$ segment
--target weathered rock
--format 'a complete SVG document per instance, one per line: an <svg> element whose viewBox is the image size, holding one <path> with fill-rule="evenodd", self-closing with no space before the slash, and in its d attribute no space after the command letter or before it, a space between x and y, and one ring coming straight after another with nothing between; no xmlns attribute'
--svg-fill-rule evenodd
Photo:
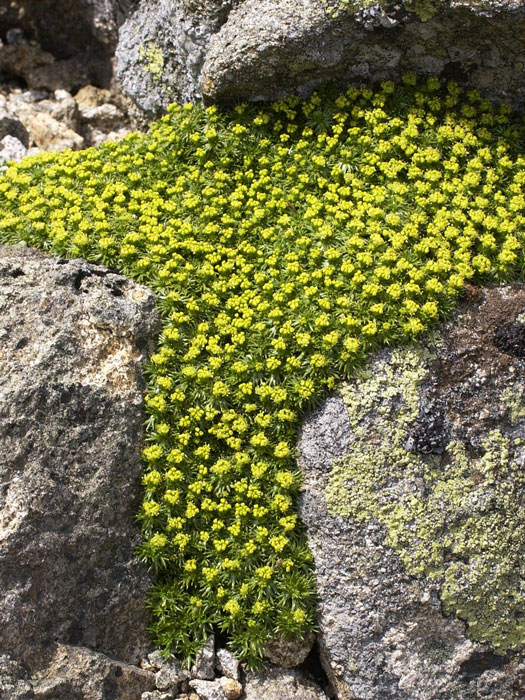
<svg viewBox="0 0 525 700"><path fill-rule="evenodd" d="M517 700L525 695L524 631L521 622L525 606L521 585L525 542L523 519L525 444L525 285L471 291L471 303L465 303L452 320L415 347L379 352L353 381L347 383L304 423L299 448L304 487L300 507L314 559L319 593L320 652L324 665L340 699L378 700L472 700L482 698Z"/></svg>
<svg viewBox="0 0 525 700"><path fill-rule="evenodd" d="M191 677L196 679L209 680L215 678L215 639L214 635L210 635L206 643L199 651L191 668Z"/></svg>
<svg viewBox="0 0 525 700"><path fill-rule="evenodd" d="M197 680L192 680L189 684L191 688L195 691L201 700L228 700L219 681Z"/></svg>
<svg viewBox="0 0 525 700"><path fill-rule="evenodd" d="M131 0L65 0L10 0L0 12L0 34L8 27L19 27L29 36L38 41L49 51L62 59L84 51L89 51L111 55L115 47L118 28L129 10Z"/></svg>
<svg viewBox="0 0 525 700"><path fill-rule="evenodd" d="M102 89L92 85L85 85L75 94L75 101L80 109L98 107L110 102L110 90Z"/></svg>
<svg viewBox="0 0 525 700"><path fill-rule="evenodd" d="M239 663L233 653L226 649L222 648L217 650L216 657L216 668L222 675L235 680L239 680L240 676L240 672Z"/></svg>
<svg viewBox="0 0 525 700"><path fill-rule="evenodd" d="M264 657L274 664L281 667L290 668L296 667L305 661L313 646L315 639L314 633L309 633L302 641L288 641L279 636L267 643L264 650Z"/></svg>
<svg viewBox="0 0 525 700"><path fill-rule="evenodd" d="M27 154L27 150L23 143L22 143L15 137L7 135L0 142L0 165L10 161L19 161Z"/></svg>
<svg viewBox="0 0 525 700"><path fill-rule="evenodd" d="M44 151L56 150L58 151L67 149L76 150L81 150L84 146L84 140L82 136L68 127L65 123L54 118L48 113L39 111L30 113L24 120L25 125L28 131L31 145L33 145Z"/></svg>
<svg viewBox="0 0 525 700"><path fill-rule="evenodd" d="M55 90L54 99L43 99L38 101L35 107L38 111L42 111L50 115L53 119L62 123L65 127L76 131L79 126L79 112L76 102L68 92L64 90Z"/></svg>
<svg viewBox="0 0 525 700"><path fill-rule="evenodd" d="M108 83L110 76L107 59L99 58L86 53L78 54L73 57L37 67L25 72L22 77L24 78L31 89L53 91L59 89L64 89L70 92L74 92L90 82Z"/></svg>
<svg viewBox="0 0 525 700"><path fill-rule="evenodd" d="M155 678L156 688L160 690L169 690L175 692L179 690L180 684L190 678L190 674L188 670L183 667L179 660L173 657L167 660L162 657L159 652L154 652L154 654L150 654L148 658L153 667L158 669Z"/></svg>
<svg viewBox="0 0 525 700"><path fill-rule="evenodd" d="M134 102L141 114L148 118L156 117L172 102L196 101L201 95L199 81L201 68L212 36L225 21L231 6L237 0L206 0L202 3L185 0L152 0L140 3L120 29L117 53L117 74L123 90Z"/></svg>
<svg viewBox="0 0 525 700"><path fill-rule="evenodd" d="M5 655L0 655L0 700L33 700L34 696L32 686L28 681L25 671L17 662Z"/></svg>
<svg viewBox="0 0 525 700"><path fill-rule="evenodd" d="M152 292L119 275L81 261L58 260L27 248L0 246L0 648L32 671L47 664L46 654L53 642L82 646L102 652L119 661L135 662L151 649L145 630L145 595L151 582L133 554L140 537L134 522L140 492L143 378L142 364L153 347L159 323Z"/></svg>
<svg viewBox="0 0 525 700"><path fill-rule="evenodd" d="M322 81L336 80L343 84L391 79L396 80L407 71L453 79L480 90L491 98L508 100L517 106L525 106L525 55L522 38L525 27L525 5L515 0L502 0L496 4L476 0L434 4L438 10L430 17L421 17L422 6L429 3L383 3L386 9L376 5L356 13L350 11L334 16L329 7L339 4L318 0L247 0L229 14L228 20L214 37L206 56L201 75L202 94L206 100L219 101L273 99L296 92L309 92Z"/></svg>
<svg viewBox="0 0 525 700"><path fill-rule="evenodd" d="M49 664L42 670L31 678L35 700L110 700L117 698L140 700L142 693L154 689L154 675L135 666L115 661L104 655L82 647L59 644Z"/></svg>
<svg viewBox="0 0 525 700"><path fill-rule="evenodd" d="M0 141L6 136L15 137L26 149L29 144L29 135L22 122L2 109L0 109Z"/></svg>
<svg viewBox="0 0 525 700"><path fill-rule="evenodd" d="M166 693L159 691L153 691L151 692L146 692L141 695L141 700L173 700L173 693Z"/></svg>
<svg viewBox="0 0 525 700"><path fill-rule="evenodd" d="M24 78L32 71L45 66L53 64L55 60L53 55L43 50L40 46L14 44L16 45L6 45L0 46L0 69L9 75Z"/></svg>
<svg viewBox="0 0 525 700"><path fill-rule="evenodd" d="M243 692L243 688L240 682L232 678L224 677L219 679L220 685L227 700L238 700Z"/></svg>
<svg viewBox="0 0 525 700"><path fill-rule="evenodd" d="M244 700L271 700L275 698L281 700L327 700L327 696L319 686L307 678L297 670L283 669L274 666L270 666L263 671L247 673L244 688Z"/></svg>

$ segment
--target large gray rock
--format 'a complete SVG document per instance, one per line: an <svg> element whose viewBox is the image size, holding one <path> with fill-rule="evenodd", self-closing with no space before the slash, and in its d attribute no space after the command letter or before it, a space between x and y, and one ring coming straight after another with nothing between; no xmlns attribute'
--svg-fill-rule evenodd
<svg viewBox="0 0 525 700"><path fill-rule="evenodd" d="M369 7L356 13L348 11L335 16L329 9L337 4L324 0L246 0L230 14L227 22L213 39L202 69L202 93L207 100L219 101L273 99L295 92L307 92L323 81L336 80L343 84L373 80L397 79L406 71L452 79L477 88L491 98L508 100L517 106L525 106L525 52L523 38L525 27L525 5L518 0L501 0L495 3L478 0L447 2L434 1L383 3L384 7L363 2L350 3Z"/></svg>
<svg viewBox="0 0 525 700"><path fill-rule="evenodd" d="M151 581L133 554L140 537L134 521L140 492L143 378L142 367L155 342L159 321L152 292L102 268L79 261L60 260L27 248L0 246L0 650L25 665L30 673L46 665L54 642L85 647L124 662L137 662L150 647L145 630L145 596Z"/></svg>
<svg viewBox="0 0 525 700"><path fill-rule="evenodd" d="M303 488L300 509L315 562L319 596L320 647L323 664L341 700L479 700L515 700L525 697L524 627L525 597L523 593L525 538L523 519L525 447L525 285L470 291L470 299L448 323L416 346L379 352L359 374L305 421L299 443Z"/></svg>
<svg viewBox="0 0 525 700"><path fill-rule="evenodd" d="M232 4L239 0L207 0L200 2L189 0L152 0L140 4L120 29L117 53L117 76L124 92L131 97L139 112L147 118L152 118L162 113L171 102L182 102L195 101L201 98L200 79L201 69L211 38L225 21Z"/></svg>

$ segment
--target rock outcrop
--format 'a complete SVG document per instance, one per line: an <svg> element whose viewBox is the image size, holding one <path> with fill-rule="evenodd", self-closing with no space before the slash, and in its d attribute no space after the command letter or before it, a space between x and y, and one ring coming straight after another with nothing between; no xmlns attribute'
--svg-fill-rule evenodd
<svg viewBox="0 0 525 700"><path fill-rule="evenodd" d="M83 52L111 55L115 49L118 33L118 28L128 13L133 0L51 0L12 0L0 8L0 35L5 34L11 27L19 28L36 40L48 51L60 58L68 58Z"/></svg>
<svg viewBox="0 0 525 700"><path fill-rule="evenodd" d="M124 90L147 119L160 114L170 102L203 99L207 102L230 102L240 100L272 100L294 93L305 94L326 81L337 81L342 87L352 83L398 79L405 72L433 75L477 88L491 99L505 100L522 109L525 105L525 53L523 49L525 26L525 6L521 0L432 0L388 2L373 5L363 2L315 0L209 0L203 4L184 0L156 0L140 3L121 28L118 50L118 75Z"/></svg>
<svg viewBox="0 0 525 700"><path fill-rule="evenodd" d="M117 75L123 90L133 101L141 115L150 119L162 113L171 102L193 102L201 98L200 76L204 60L212 38L226 20L234 0L207 0L203 3L190 0L153 0L140 3L121 28L117 54Z"/></svg>
<svg viewBox="0 0 525 700"><path fill-rule="evenodd" d="M22 664L35 688L60 676L65 690L35 697L85 698L134 697L154 687L154 676L134 666L151 646L146 634L145 596L151 581L133 554L140 537L134 521L140 490L142 423L143 365L155 342L159 321L152 292L124 277L82 261L56 259L28 248L0 246L0 653L9 658L0 670L5 677L16 676L9 664ZM133 677L138 693L127 695L103 695L83 687L93 675L112 688ZM10 684L23 690L25 679Z"/></svg>
<svg viewBox="0 0 525 700"><path fill-rule="evenodd" d="M516 700L525 696L524 626L525 600L523 594L525 531L523 523L525 444L525 286L469 290L470 300L438 331L415 346L379 352L353 381L347 383L305 422L299 444L300 462L304 483L300 509L314 558L319 591L320 650L325 669L341 700L472 700L481 698Z"/></svg>

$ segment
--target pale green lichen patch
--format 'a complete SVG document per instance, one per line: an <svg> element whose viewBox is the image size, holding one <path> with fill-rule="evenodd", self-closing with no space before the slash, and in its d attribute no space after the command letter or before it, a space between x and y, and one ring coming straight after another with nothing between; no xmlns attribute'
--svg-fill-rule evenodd
<svg viewBox="0 0 525 700"><path fill-rule="evenodd" d="M146 46L141 46L139 53L140 60L144 63L146 70L152 75L153 83L158 83L162 76L164 68L164 56L161 48L153 41Z"/></svg>
<svg viewBox="0 0 525 700"><path fill-rule="evenodd" d="M475 640L487 643L500 653L523 646L525 639L524 561L525 523L523 516L525 475L516 455L519 443L499 430L488 431L476 453L458 440L450 441L442 455L417 455L407 450L408 432L419 413L421 384L428 374L429 352L410 348L393 352L389 358L377 361L355 381L342 387L341 392L347 407L354 440L350 454L334 463L326 491L329 512L362 521L376 519L386 527L385 544L395 551L410 574L440 581L444 614L453 614L466 621L468 634ZM524 414L512 407L510 419L513 423L524 418ZM508 402L514 387L507 388L500 398L502 403Z"/></svg>

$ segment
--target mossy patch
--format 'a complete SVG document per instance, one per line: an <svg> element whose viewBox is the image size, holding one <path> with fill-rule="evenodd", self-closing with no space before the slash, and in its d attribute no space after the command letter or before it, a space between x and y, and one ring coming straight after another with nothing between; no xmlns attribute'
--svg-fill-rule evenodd
<svg viewBox="0 0 525 700"><path fill-rule="evenodd" d="M164 68L164 57L162 49L154 42L152 41L145 46L140 46L139 57L143 63L146 71L151 74L154 83L158 84L162 76Z"/></svg>
<svg viewBox="0 0 525 700"><path fill-rule="evenodd" d="M350 454L334 463L326 491L326 498L330 512L359 520L375 519L386 526L385 544L395 551L410 574L440 581L444 614L454 614L467 622L467 632L473 639L490 644L499 653L521 648L525 642L525 603L523 587L524 578L525 520L523 516L525 475L519 462L520 442L498 430L487 432L476 452L460 441L451 441L441 455L417 455L407 449L408 430L418 416L421 400L420 384L428 376L431 357L426 350L413 348L394 351L388 359L379 360L366 372L361 372L355 382L343 386L341 393L347 405L351 428L355 437ZM500 400L508 406L512 423L524 420L523 397L517 396L521 385L517 382L502 393Z"/></svg>

